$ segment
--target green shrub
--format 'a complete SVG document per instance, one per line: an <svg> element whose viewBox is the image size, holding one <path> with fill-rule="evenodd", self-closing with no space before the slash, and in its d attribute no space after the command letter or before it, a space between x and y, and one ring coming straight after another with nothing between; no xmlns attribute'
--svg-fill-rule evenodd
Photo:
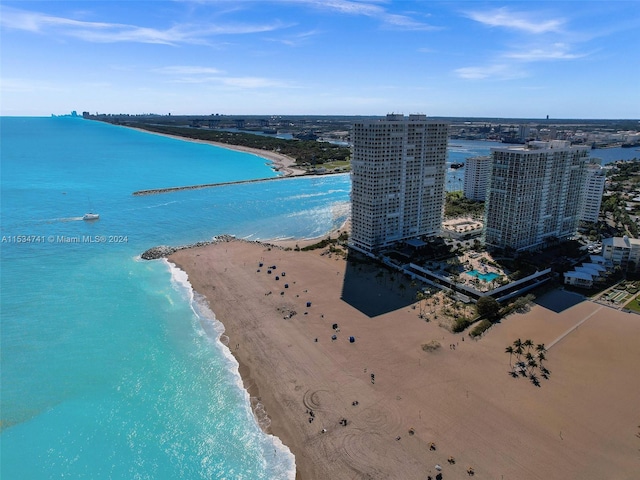
<svg viewBox="0 0 640 480"><path fill-rule="evenodd" d="M484 319L485 320L482 320L471 330L470 335L472 337L476 337L480 335L485 331L492 326L492 322L488 320Z"/></svg>
<svg viewBox="0 0 640 480"><path fill-rule="evenodd" d="M463 331L473 323L473 320L465 317L461 317L457 319L456 319L453 324L452 329L454 333L458 333Z"/></svg>
<svg viewBox="0 0 640 480"><path fill-rule="evenodd" d="M336 240L330 238L326 238L315 244L309 245L301 248L302 251L310 251L312 250L324 248L337 242Z"/></svg>

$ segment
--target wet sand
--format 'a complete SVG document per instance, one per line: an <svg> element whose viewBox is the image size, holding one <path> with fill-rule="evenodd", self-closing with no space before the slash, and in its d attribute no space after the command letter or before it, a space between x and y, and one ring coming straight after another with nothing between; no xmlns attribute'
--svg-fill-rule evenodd
<svg viewBox="0 0 640 480"><path fill-rule="evenodd" d="M187 272L193 288L207 298L218 319L224 324L229 347L240 363L240 373L254 403L260 400L272 422L266 429L280 438L296 456L298 479L423 479L437 475L436 464L442 465L442 478L467 478L467 467L474 467L475 478L508 479L635 479L640 468L640 333L640 316L611 309L563 292L552 292L526 314L511 315L476 341L420 319L414 307L415 288L379 273L379 268L320 252L287 251L257 243L232 241L177 252L168 259ZM518 338L550 345L546 364L552 375L537 388L526 379L508 376L510 359L504 348ZM442 346L434 352L424 351L421 345L436 341ZM266 268L277 266L269 275Z"/></svg>

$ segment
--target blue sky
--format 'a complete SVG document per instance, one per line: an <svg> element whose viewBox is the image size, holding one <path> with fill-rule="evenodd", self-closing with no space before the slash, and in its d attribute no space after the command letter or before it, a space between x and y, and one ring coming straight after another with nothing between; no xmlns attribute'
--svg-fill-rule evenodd
<svg viewBox="0 0 640 480"><path fill-rule="evenodd" d="M20 1L2 0L0 4L1 93L0 110L1 115L43 115L66 113L72 110L106 113L383 115L387 113L423 113L433 116L556 118L640 118L640 1L438 1L330 0Z"/></svg>

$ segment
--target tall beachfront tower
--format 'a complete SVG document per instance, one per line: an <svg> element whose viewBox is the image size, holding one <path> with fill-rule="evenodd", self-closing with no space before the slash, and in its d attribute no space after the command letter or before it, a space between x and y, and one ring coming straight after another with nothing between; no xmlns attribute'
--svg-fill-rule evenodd
<svg viewBox="0 0 640 480"><path fill-rule="evenodd" d="M471 200L480 201L485 201L487 186L490 175L492 158L489 156L468 157L465 162L464 184L463 191L465 197Z"/></svg>
<svg viewBox="0 0 640 480"><path fill-rule="evenodd" d="M369 254L399 242L437 234L441 225L443 212L448 131L449 126L446 122L430 120L424 115L413 115L389 114L383 119L368 119L354 123L352 133L353 152L352 156L351 231L350 241L353 248Z"/></svg>
<svg viewBox="0 0 640 480"><path fill-rule="evenodd" d="M606 181L606 171L598 164L592 163L588 165L585 185L584 200L581 220L588 222L598 222L602 199Z"/></svg>
<svg viewBox="0 0 640 480"><path fill-rule="evenodd" d="M569 142L556 140L548 142L531 142L525 146L498 148L492 148L492 167L485 207L485 245L496 248L508 248L518 251L530 250L543 246L546 242L564 239L575 235L582 211L589 147L572 147Z"/></svg>

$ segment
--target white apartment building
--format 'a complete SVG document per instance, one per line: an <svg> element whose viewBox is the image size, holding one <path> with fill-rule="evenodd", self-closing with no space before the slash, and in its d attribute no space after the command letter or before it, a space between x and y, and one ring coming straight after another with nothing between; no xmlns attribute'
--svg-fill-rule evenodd
<svg viewBox="0 0 640 480"><path fill-rule="evenodd" d="M640 268L640 239L629 238L627 235L623 237L613 237L602 239L602 255L605 259L611 261L615 266L620 266L625 270L638 271Z"/></svg>
<svg viewBox="0 0 640 480"><path fill-rule="evenodd" d="M413 115L389 114L383 119L368 119L354 123L352 133L353 152L352 156L351 231L350 241L353 248L369 253L399 242L437 234L441 226L444 201L448 130L449 126L446 122L430 120L424 115Z"/></svg>
<svg viewBox="0 0 640 480"><path fill-rule="evenodd" d="M531 132L531 125L525 124L520 124L518 130L518 136L519 140L523 141L523 142L530 138Z"/></svg>
<svg viewBox="0 0 640 480"><path fill-rule="evenodd" d="M604 190L606 181L606 171L600 165L592 163L588 165L584 190L584 199L583 208L581 216L581 220L589 222L597 222L598 220Z"/></svg>
<svg viewBox="0 0 640 480"><path fill-rule="evenodd" d="M496 248L508 248L518 251L535 249L554 239L564 239L575 235L582 210L589 147L572 147L569 142L555 140L548 142L529 142L526 146L492 148L492 166L485 206L485 245Z"/></svg>
<svg viewBox="0 0 640 480"><path fill-rule="evenodd" d="M492 160L491 156L468 157L465 162L464 182L463 191L465 197L471 200L481 201L485 201L486 192L491 169Z"/></svg>

